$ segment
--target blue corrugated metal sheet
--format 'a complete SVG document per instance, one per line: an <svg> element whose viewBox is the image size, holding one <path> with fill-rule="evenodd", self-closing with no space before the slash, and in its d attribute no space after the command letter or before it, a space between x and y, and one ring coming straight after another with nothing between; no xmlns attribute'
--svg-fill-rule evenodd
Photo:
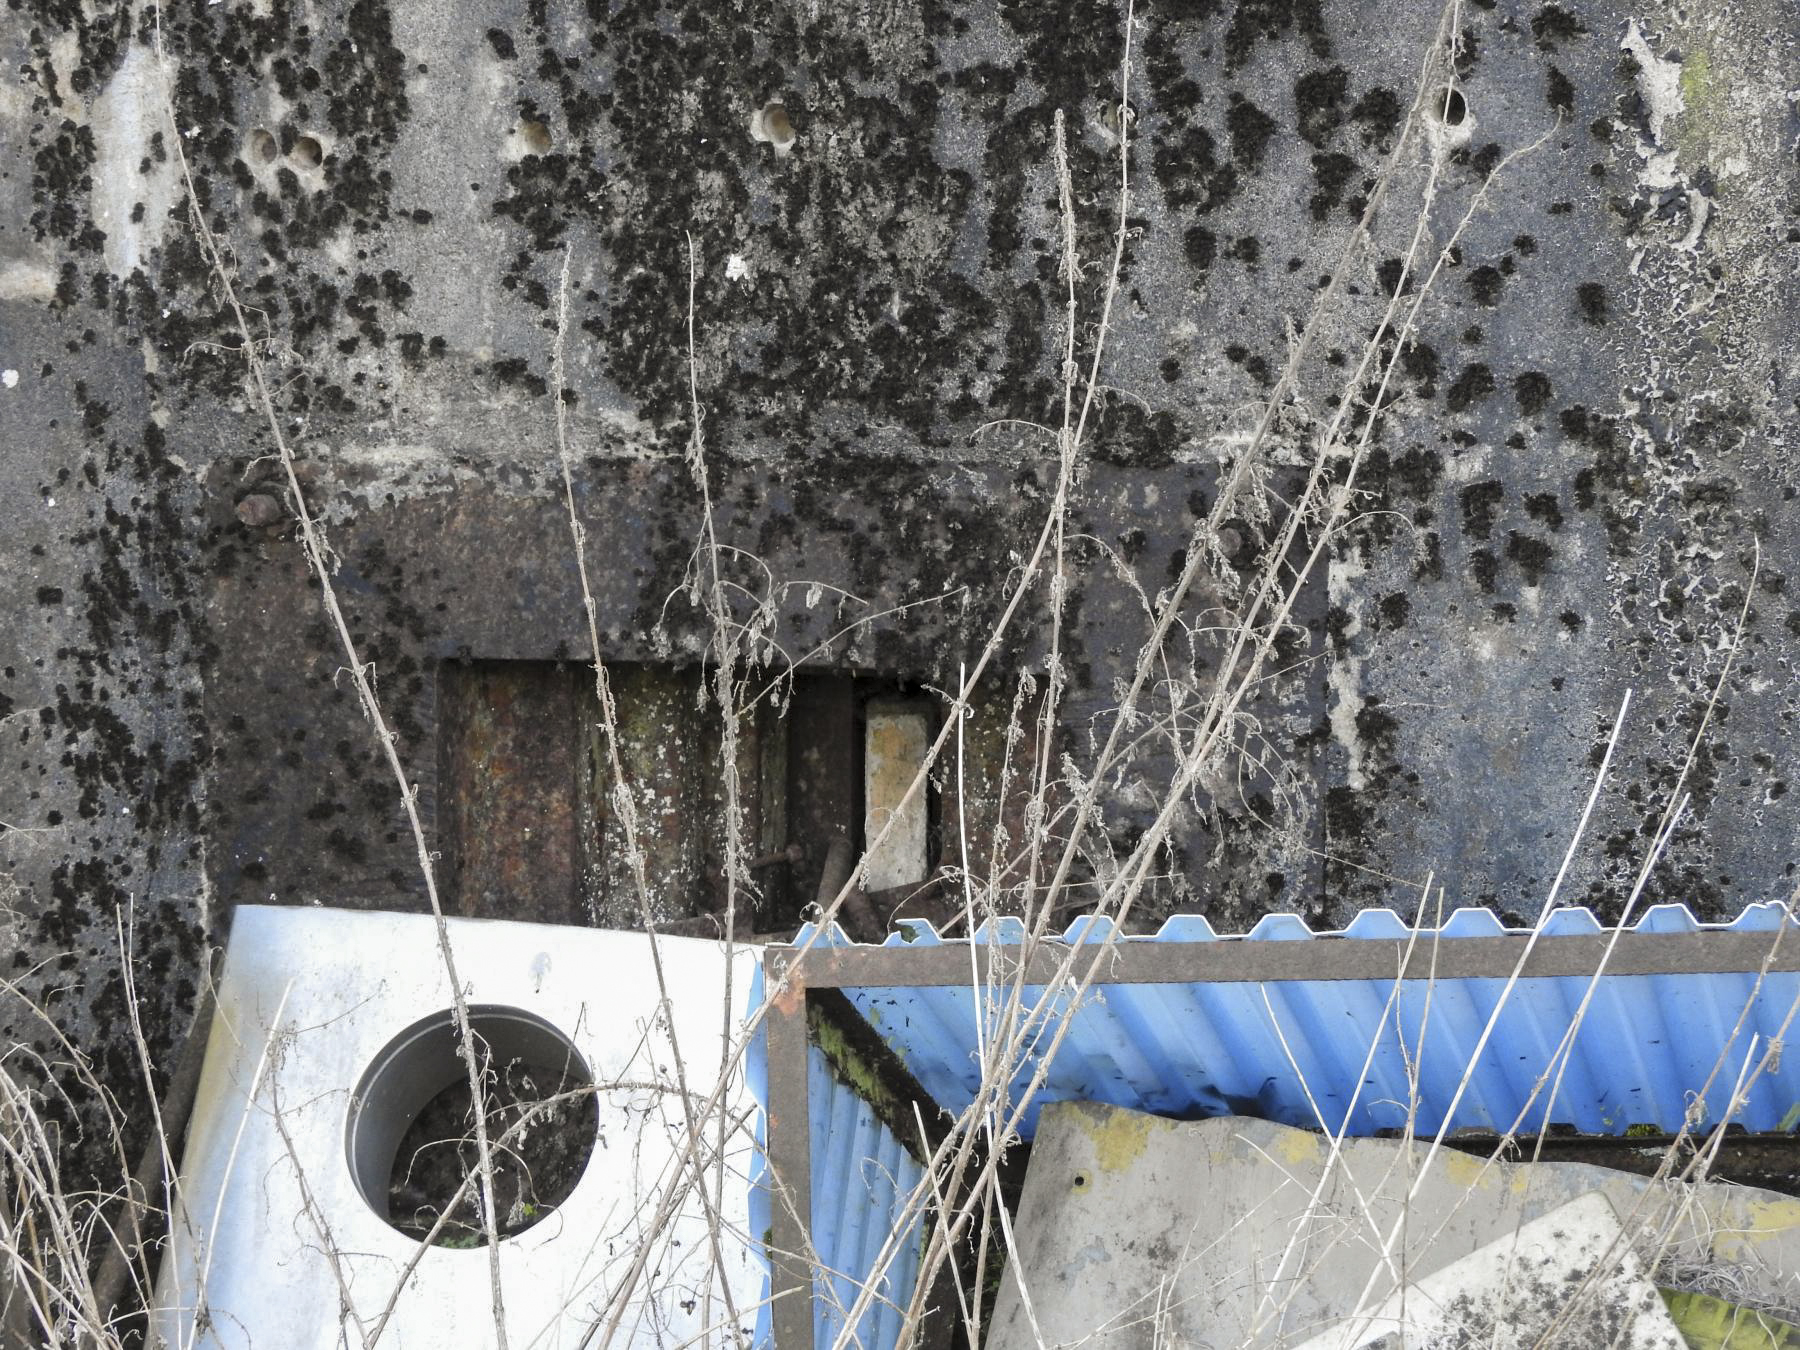
<svg viewBox="0 0 1800 1350"><path fill-rule="evenodd" d="M924 1174L919 1164L860 1096L833 1073L824 1054L815 1046L809 1052L810 1142L815 1172L810 1227L822 1279L814 1310L815 1346L832 1346L898 1221L901 1209ZM920 1257L919 1224L916 1220L876 1288L879 1296L859 1320L854 1337L846 1343L867 1350L892 1350L898 1339L903 1310L915 1285ZM752 1233L769 1231L772 1200L759 1172L752 1180L750 1215ZM760 1041L752 1046L749 1062L750 1085L758 1101L767 1104L766 1065ZM771 1341L769 1306L765 1300L760 1309L755 1344L767 1346ZM759 969L751 996L752 1008L761 1004L763 978Z"/></svg>
<svg viewBox="0 0 1800 1350"><path fill-rule="evenodd" d="M1547 1091L1527 1110L1590 986L1588 977L1524 978L1515 984L1472 1071L1470 1061L1506 984L1503 978L1408 980L1395 995L1393 980L1094 986L1073 1011L1068 1034L1021 1126L1029 1140L1042 1103L1068 1099L1101 1101L1186 1119L1237 1113L1360 1137L1406 1126L1410 1099L1416 1133L1435 1134L1468 1076L1449 1128L1500 1131L1564 1123L1590 1134L1619 1134L1638 1124L1674 1132L1690 1117L1702 1127L1722 1119L1755 1036L1761 1054L1800 998L1800 974L1771 974L1761 984L1753 972L1602 977L1574 1040L1554 1103L1546 1115ZM955 1113L969 1106L979 1081L977 1028L982 1004L969 987L861 987L842 990L942 1108ZM840 1084L821 1092L822 1063L814 1063L813 1089L815 1229L832 1244L826 1260L848 1271L879 1246L880 1212L825 1216L855 1180L879 1127L860 1122L855 1145L843 1143L826 1118L854 1112ZM1758 1132L1792 1130L1800 1123L1800 1063L1780 1062L1757 1080L1731 1121ZM1405 940L1412 930L1391 911L1371 909L1338 934L1313 934L1295 915L1269 915L1241 941ZM1730 925L1700 925L1682 905L1650 908L1635 928L1644 932L1687 932L1706 927L1769 933L1794 922L1780 905L1753 905ZM1489 910L1460 910L1420 942L1509 934ZM1122 943L1222 941L1202 917L1179 917L1153 936L1121 938ZM1544 927L1547 937L1607 932L1585 908L1557 912ZM885 946L948 946L928 924L912 921ZM1003 920L978 932L976 942L1019 943L1025 932L1017 920ZM1060 937L1066 943L1096 943L1106 931L1085 918ZM1049 1028L1070 1011L1068 995L1057 993ZM1029 1057L1013 1080L1022 1090L1039 1062ZM819 941L848 945L835 928ZM1045 996L1039 987L1027 991L1026 1007ZM910 1290L911 1267L894 1285Z"/></svg>
<svg viewBox="0 0 1800 1350"><path fill-rule="evenodd" d="M1390 1010L1393 981L1286 981L1261 984L1095 985L1075 1012L1069 1033L1022 1127L1029 1139L1043 1102L1074 1098L1107 1102L1174 1116L1249 1114L1297 1126L1368 1135L1405 1126L1410 1098L1406 1056L1417 1058L1416 1131L1439 1129L1506 981L1497 978L1406 981ZM1595 1134L1620 1134L1634 1124L1677 1130L1710 1075L1701 1121L1718 1121L1730 1098L1752 1034L1773 1037L1800 993L1800 974L1770 974L1756 996L1723 1072L1712 1072L1755 988L1756 972L1603 977L1578 1031L1549 1120ZM1451 1129L1511 1130L1555 1054L1589 984L1585 977L1521 979L1508 998L1454 1114ZM980 1079L975 1060L977 1000L969 988L891 988L844 990L940 1105L955 1113L969 1104ZM1792 1129L1800 1115L1800 1065L1784 1065L1758 1079L1734 1121L1753 1131ZM1411 930L1393 912L1371 909L1340 934L1315 935L1294 915L1270 915L1244 941L1405 939ZM1502 936L1508 932L1488 910L1461 910L1444 922L1443 939ZM1650 908L1636 928L1646 932L1692 931L1701 927L1683 906ZM1121 941L1219 941L1203 918L1180 917L1154 935ZM1570 907L1551 917L1545 936L1604 932L1590 911ZM1758 904L1725 928L1771 932L1788 920L1783 907ZM1017 921L1002 921L978 934L977 941L1019 942L1024 933ZM916 924L887 945L942 943L928 925ZM1094 942L1100 933L1081 919L1063 939ZM1524 1116L1527 1129L1542 1124L1547 1094ZM1022 1089L1037 1063L1029 1060L1014 1081Z"/></svg>

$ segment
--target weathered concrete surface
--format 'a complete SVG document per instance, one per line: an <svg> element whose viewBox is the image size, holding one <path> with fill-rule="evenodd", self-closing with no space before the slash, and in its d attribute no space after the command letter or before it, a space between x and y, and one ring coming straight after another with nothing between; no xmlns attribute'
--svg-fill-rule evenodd
<svg viewBox="0 0 1800 1350"><path fill-rule="evenodd" d="M0 846L15 974L89 1028L118 1022L115 910L131 915L154 1039L189 1002L201 942L244 900L421 906L413 847L288 523L254 524L285 497L228 318L187 227L174 142L262 327L281 418L341 565L336 580L436 832L439 678L445 662L589 656L556 459L552 398L566 399L606 657L693 662L706 627L685 586L699 523L689 466L688 238L699 260L693 328L719 532L791 655L855 618L881 615L816 658L824 668L943 688L974 655L1047 508L1061 407L1063 300L1051 128L1064 115L1081 258L1079 346L1092 343L1116 210L1122 11L1111 6L901 3L870 13L790 0L723 6L197 2L161 12L169 82L155 60L153 7L23 0L0 31L9 76L0 95L0 514L0 720L14 756L0 782ZM1335 922L1375 898L1405 907L1429 870L1460 900L1535 913L1590 781L1594 746L1627 688L1637 704L1594 834L1565 893L1617 911L1749 599L1745 636L1689 781L1694 803L1652 891L1717 916L1794 886L1797 536L1796 26L1781 0L1684 7L1486 0L1460 10L1460 115L1401 145L1392 187L1280 414L1265 485L1219 533L1157 697L1208 689L1241 574L1265 546L1398 274L1435 163L1429 251L1475 209L1435 287L1354 487L1355 520L1323 558L1227 755L1185 803L1140 915L1201 908L1232 928L1276 907ZM1172 0L1139 8L1129 71L1136 137L1122 287L1072 508L1065 737L1077 775L1166 588L1382 174L1438 20L1428 7L1315 0ZM1100 876L1145 828L1169 766L1155 734L1113 785L1087 866ZM572 267L568 392L549 389L553 301L566 248ZM1042 672L1043 609L1027 605L999 673ZM123 1047L89 1036L120 1082L135 1072ZM1526 151L1476 204L1486 172Z"/></svg>
<svg viewBox="0 0 1800 1350"><path fill-rule="evenodd" d="M1015 1224L1020 1251L1001 1287L987 1344L998 1347L1083 1344L1113 1347L1167 1345L1299 1346L1353 1311L1368 1287L1366 1311L1380 1308L1399 1282L1420 1281L1586 1194L1607 1201L1649 1269L1731 1269L1750 1304L1783 1308L1800 1298L1800 1202L1776 1193L1719 1184L1657 1186L1644 1177L1579 1163L1493 1164L1446 1149L1423 1171L1427 1144L1347 1139L1334 1162L1328 1138L1251 1118L1225 1117L1188 1124L1089 1102L1047 1105L1040 1122ZM1022 1271L1029 1294L1029 1315L1017 1281ZM1576 1336L1568 1344L1606 1344Z"/></svg>

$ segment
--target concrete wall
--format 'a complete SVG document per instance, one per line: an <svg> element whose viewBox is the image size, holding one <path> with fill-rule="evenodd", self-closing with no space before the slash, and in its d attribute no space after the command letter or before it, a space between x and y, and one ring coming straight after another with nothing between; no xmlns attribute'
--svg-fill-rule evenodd
<svg viewBox="0 0 1800 1350"><path fill-rule="evenodd" d="M116 914L130 926L155 1037L190 1003L201 948L243 900L419 907L411 842L290 524L243 525L241 499L278 486L267 424L246 394L237 337L187 226L172 136L263 328L282 420L341 565L336 579L432 822L438 817L437 672L455 659L585 660L589 654L557 463L549 363L560 267L572 257L568 390L579 510L593 543L604 655L622 661L693 661L706 627L679 593L700 519L688 465L688 238L699 257L694 326L719 534L768 563L781 641L802 651L830 629L810 582L858 596L850 617L953 592L838 642L819 664L892 682L949 684L989 627L1056 477L1055 442L1018 424L1060 418L1062 310L1052 119L1065 116L1078 227L1083 346L1092 341L1117 209L1121 12L1113 5L476 3L183 3L161 16L175 90L172 132L146 8L25 0L0 29L0 441L0 614L0 840L13 978L84 1025L118 1025ZM1143 914L1198 908L1233 928L1274 907L1330 924L1372 902L1410 908L1429 870L1458 902L1535 914L1592 780L1597 749L1627 688L1637 701L1592 837L1565 893L1617 912L1749 599L1742 644L1690 780L1694 804L1652 891L1716 917L1794 888L1797 568L1800 74L1792 7L1770 0L1687 7L1485 0L1459 11L1461 114L1402 147L1385 200L1279 419L1263 522L1246 509L1231 543L1252 554L1276 523L1378 317L1433 180L1427 257L1474 211L1428 303L1355 486L1357 514L1316 571L1246 743L1280 770L1206 781ZM1440 17L1425 4L1204 0L1140 6L1129 68L1136 140L1121 292L1073 511L1082 573L1069 625L1069 744L1079 757L1145 632L1143 601L1168 585L1380 179ZM1141 831L1160 761L1149 755L1106 807L1115 842ZM1042 653L1038 614L1003 653L1001 688ZM1189 610L1234 603L1225 565ZM96 1037L115 1077L132 1073L117 1038ZM782 103L793 143L770 141L767 103ZM1208 640L1187 676L1205 688Z"/></svg>

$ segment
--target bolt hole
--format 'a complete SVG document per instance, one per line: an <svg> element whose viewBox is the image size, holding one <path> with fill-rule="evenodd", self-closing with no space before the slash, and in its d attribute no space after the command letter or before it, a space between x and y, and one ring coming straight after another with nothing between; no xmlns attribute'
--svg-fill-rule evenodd
<svg viewBox="0 0 1800 1350"><path fill-rule="evenodd" d="M519 138L528 153L536 155L548 154L552 146L552 139L549 131L545 124L538 121L528 120L521 123L518 132Z"/></svg>
<svg viewBox="0 0 1800 1350"><path fill-rule="evenodd" d="M1428 115L1443 125L1453 127L1459 126L1467 119L1468 109L1465 98L1455 87L1447 85L1434 92L1427 104Z"/></svg>
<svg viewBox="0 0 1800 1350"><path fill-rule="evenodd" d="M1221 524L1217 533L1217 545L1220 552L1235 569L1246 570L1256 564L1262 552L1262 541L1257 531L1246 521L1240 518L1234 518Z"/></svg>
<svg viewBox="0 0 1800 1350"><path fill-rule="evenodd" d="M751 132L755 140L771 144L778 153L785 154L797 140L797 135L785 105L780 102L768 102L756 113L752 120Z"/></svg>
<svg viewBox="0 0 1800 1350"><path fill-rule="evenodd" d="M1122 106L1117 97L1109 97L1103 100L1099 120L1108 136L1116 140L1120 135L1123 128L1136 122L1138 116L1134 107L1127 105Z"/></svg>
<svg viewBox="0 0 1800 1350"><path fill-rule="evenodd" d="M1074 1185L1075 1189L1083 1189L1087 1187L1088 1183L1088 1179L1087 1174L1077 1173L1074 1178Z"/></svg>
<svg viewBox="0 0 1800 1350"><path fill-rule="evenodd" d="M278 151L278 144L275 137L265 129L259 128L252 131L247 140L248 157L254 162L269 164L276 158Z"/></svg>
<svg viewBox="0 0 1800 1350"><path fill-rule="evenodd" d="M323 150L321 144L314 136L302 135L296 138L292 152L292 158L304 167L315 168L321 164L323 157Z"/></svg>

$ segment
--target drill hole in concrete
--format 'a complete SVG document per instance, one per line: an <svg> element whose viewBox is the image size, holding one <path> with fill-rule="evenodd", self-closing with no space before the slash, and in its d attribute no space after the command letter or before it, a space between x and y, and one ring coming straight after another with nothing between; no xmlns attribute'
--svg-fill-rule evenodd
<svg viewBox="0 0 1800 1350"><path fill-rule="evenodd" d="M438 1246L462 1248L485 1246L479 1162L471 1095L452 1010L445 1010L413 1024L386 1045L365 1071L352 1099L346 1130L347 1161L359 1192L373 1211L394 1229L418 1241L425 1240L442 1215L448 1215L432 1240ZM542 1222L572 1194L586 1168L598 1136L598 1107L588 1066L570 1041L551 1024L521 1009L483 1004L469 1008L470 1027L484 1072L485 1118L493 1158L496 1231L504 1240Z"/></svg>
<svg viewBox="0 0 1800 1350"><path fill-rule="evenodd" d="M785 105L780 102L768 102L752 116L751 133L754 140L771 144L777 154L786 155L798 139Z"/></svg>
<svg viewBox="0 0 1800 1350"><path fill-rule="evenodd" d="M308 135L300 135L295 140L291 156L296 163L308 168L316 168L322 163L323 151L321 144L315 137Z"/></svg>
<svg viewBox="0 0 1800 1350"><path fill-rule="evenodd" d="M518 135L523 147L527 153L535 155L545 155L551 150L552 138L546 125L540 121L528 120L521 123L518 130Z"/></svg>
<svg viewBox="0 0 1800 1350"><path fill-rule="evenodd" d="M1446 85L1434 92L1427 103L1427 114L1443 126L1454 127L1461 126L1469 114L1465 97L1455 87Z"/></svg>
<svg viewBox="0 0 1800 1350"><path fill-rule="evenodd" d="M265 129L257 128L249 133L246 143L246 157L253 163L267 164L273 162L279 151L278 143L274 135Z"/></svg>

